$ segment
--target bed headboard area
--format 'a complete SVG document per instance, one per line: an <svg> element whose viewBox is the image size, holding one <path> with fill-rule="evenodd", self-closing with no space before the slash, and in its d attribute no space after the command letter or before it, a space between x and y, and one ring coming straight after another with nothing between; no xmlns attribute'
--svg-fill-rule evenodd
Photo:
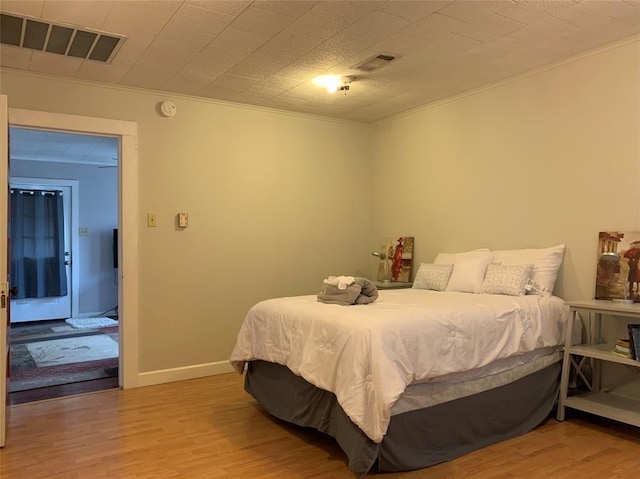
<svg viewBox="0 0 640 479"><path fill-rule="evenodd" d="M440 252L431 263L420 263L412 287L440 291L497 294L520 296L527 294L558 295L556 286L558 275L564 258L565 244L561 244L550 247L503 250L478 249L456 253Z"/></svg>

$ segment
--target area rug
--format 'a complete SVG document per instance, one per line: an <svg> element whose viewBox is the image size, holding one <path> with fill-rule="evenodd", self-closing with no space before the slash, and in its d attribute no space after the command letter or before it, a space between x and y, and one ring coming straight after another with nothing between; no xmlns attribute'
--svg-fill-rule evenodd
<svg viewBox="0 0 640 479"><path fill-rule="evenodd" d="M36 342L26 344L27 350L31 355L35 362L37 367L56 366L73 363L85 362L118 357L118 343L108 336L103 334L98 335L83 336Z"/></svg>
<svg viewBox="0 0 640 479"><path fill-rule="evenodd" d="M70 318L65 320L65 322L74 328L79 329L92 329L110 327L117 326L118 322L110 318L106 317L97 317L93 318Z"/></svg>
<svg viewBox="0 0 640 479"><path fill-rule="evenodd" d="M111 377L116 377L118 374L118 358L111 358L103 360L79 363L73 363L65 365L40 368L35 367L18 372L12 374L9 381L9 392L16 392L80 382Z"/></svg>
<svg viewBox="0 0 640 479"><path fill-rule="evenodd" d="M97 329L77 329L68 325L62 320L55 320L12 326L10 332L11 345L10 352L10 369L9 392L15 392L111 377L118 377L118 327L112 327Z"/></svg>

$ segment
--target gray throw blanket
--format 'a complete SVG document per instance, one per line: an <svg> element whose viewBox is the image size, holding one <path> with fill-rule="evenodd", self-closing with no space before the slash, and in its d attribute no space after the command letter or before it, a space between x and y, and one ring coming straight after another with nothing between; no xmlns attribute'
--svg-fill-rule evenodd
<svg viewBox="0 0 640 479"><path fill-rule="evenodd" d="M370 280L366 278L356 277L354 283L341 290L335 285L324 283L321 291L317 296L317 301L325 303L343 305L356 305L372 303L378 298L378 291L374 283Z"/></svg>

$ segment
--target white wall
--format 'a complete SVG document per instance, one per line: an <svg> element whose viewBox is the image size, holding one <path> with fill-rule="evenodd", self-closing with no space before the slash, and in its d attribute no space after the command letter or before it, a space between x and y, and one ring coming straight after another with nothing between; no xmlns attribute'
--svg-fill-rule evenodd
<svg viewBox="0 0 640 479"><path fill-rule="evenodd" d="M116 280L113 267L112 231L118 224L118 180L116 168L99 168L95 166L65 163L17 160L11 160L11 177L26 177L79 180L79 225L72 225L77 236L79 227L87 227L90 235L79 237L79 251L74 253L73 261L77 261L79 266L79 291L73 293L79 295L79 314L100 313L115 307L118 302Z"/></svg>
<svg viewBox="0 0 640 479"><path fill-rule="evenodd" d="M550 246L565 243L567 247L557 293L567 299L593 298L598 235L600 231L637 231L640 227L640 44L635 41L470 95L459 97L377 125L374 129L373 161L375 174L376 235L383 237L399 230L415 236L416 263L432 261L439 251L455 252L480 247L503 249Z"/></svg>
<svg viewBox="0 0 640 479"><path fill-rule="evenodd" d="M372 228L372 174L369 165L369 128L360 125L213 102L38 76L0 69L1 91L8 95L10 107L134 121L138 123L139 199L140 369L144 372L227 361L245 313L256 302L267 297L318 293L323 278L331 274L369 274ZM157 114L157 103L170 98L177 106L177 115L169 119ZM184 231L175 226L176 213L189 212L190 226ZM157 213L158 227L146 228L146 212Z"/></svg>

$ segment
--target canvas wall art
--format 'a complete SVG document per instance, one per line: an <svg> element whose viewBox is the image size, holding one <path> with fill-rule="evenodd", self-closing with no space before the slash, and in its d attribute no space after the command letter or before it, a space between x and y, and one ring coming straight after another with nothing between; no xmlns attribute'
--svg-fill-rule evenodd
<svg viewBox="0 0 640 479"><path fill-rule="evenodd" d="M640 303L640 273L638 269L638 264L640 260L640 232L635 231L631 232L600 232L598 244L595 299L629 299Z"/></svg>
<svg viewBox="0 0 640 479"><path fill-rule="evenodd" d="M414 237L400 236L396 237L383 239L380 249L372 254L379 258L376 280L381 281L410 282L412 270L414 245Z"/></svg>

